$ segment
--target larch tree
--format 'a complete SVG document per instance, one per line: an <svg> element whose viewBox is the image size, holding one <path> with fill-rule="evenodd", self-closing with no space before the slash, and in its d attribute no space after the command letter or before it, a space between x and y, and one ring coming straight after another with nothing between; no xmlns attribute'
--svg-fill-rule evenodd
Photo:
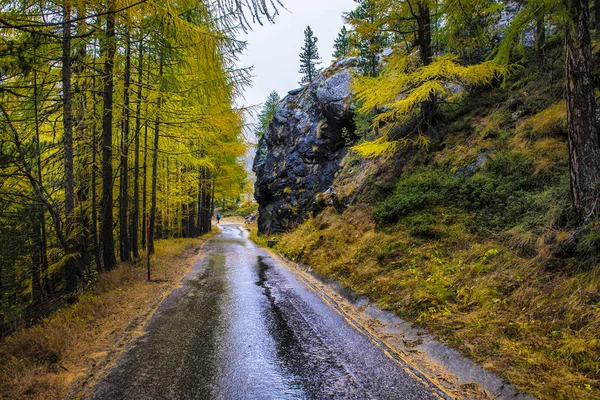
<svg viewBox="0 0 600 400"><path fill-rule="evenodd" d="M596 124L596 111L597 107L594 90L593 75L590 5L589 0L579 0L556 2L550 2L542 0L530 0L521 7L504 32L504 39L497 48L496 59L508 65L513 49L523 33L530 29L530 26L538 21L540 15L552 15L558 24L564 24L565 64L565 77L568 137L572 200L579 222L584 225L598 218L600 202L600 144Z"/></svg>
<svg viewBox="0 0 600 400"><path fill-rule="evenodd" d="M299 73L303 74L300 84L305 85L309 84L313 81L320 71L318 67L321 64L317 46L318 38L314 36L314 34L309 25L304 32L304 45L300 54L300 68Z"/></svg>
<svg viewBox="0 0 600 400"><path fill-rule="evenodd" d="M432 22L432 4L426 1L364 0L359 7L364 7L368 2L370 19L362 19L349 17L349 21L354 27L358 35L366 40L370 37L389 35L395 37L390 54L386 57L377 76L356 76L353 83L357 99L360 105L359 112L366 114L379 109L373 120L374 129L384 128L380 137L373 141L359 144L353 148L364 156L373 157L393 154L398 144L410 142L420 146L426 146L433 140L438 140L435 125L440 101L456 101L464 92L455 88L485 84L501 74L503 69L499 62L488 61L472 65L465 65L456 54L450 52L442 53L435 51L435 47L444 47L438 38L436 29L443 29ZM396 124L404 124L410 121L415 127L405 137L390 141L386 133ZM443 3L436 3L440 10L437 19L450 19L455 9Z"/></svg>
<svg viewBox="0 0 600 400"><path fill-rule="evenodd" d="M272 21L278 10L261 0L221 2L173 1L146 1L134 3L117 0L38 2L24 0L7 3L0 13L0 23L4 40L0 50L0 127L0 237L4 246L0 246L0 314L6 315L7 324L41 316L46 302L59 303L63 296L93 284L98 275L117 266L116 246L123 261L141 256L141 242L158 238L198 236L210 230L215 196L238 196L246 178L239 161L245 152L241 111L236 109L233 102L250 79L248 70L236 68L235 61L246 44L234 38L237 29L246 29L252 24ZM154 229L147 234L144 216L155 212ZM156 172L154 201L146 201L153 194L146 181Z"/></svg>

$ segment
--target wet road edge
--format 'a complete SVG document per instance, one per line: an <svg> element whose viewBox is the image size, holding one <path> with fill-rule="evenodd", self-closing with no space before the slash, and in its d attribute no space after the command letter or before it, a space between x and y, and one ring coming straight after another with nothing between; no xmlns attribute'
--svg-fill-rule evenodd
<svg viewBox="0 0 600 400"><path fill-rule="evenodd" d="M71 384L64 399L75 400L90 398L95 389L97 384L115 367L118 360L147 333L146 330L148 324L153 318L162 306L174 292L182 287L186 279L189 279L194 272L194 268L202 259L206 255L203 251L205 247L219 232L213 232L198 239L203 241L194 249L194 253L188 267L171 291L165 292L162 298L158 298L154 301L149 309L144 314L140 315L121 328L121 332L118 336L117 340L110 344L110 348L105 349L106 354L95 360L91 367L84 372L84 375L78 378Z"/></svg>
<svg viewBox="0 0 600 400"><path fill-rule="evenodd" d="M428 333L390 312L382 310L365 296L360 296L334 279L326 277L308 266L290 260L278 253L253 242L256 247L262 249L292 272L304 283L347 321L387 355L445 400L454 399L491 399L536 400L533 396L519 391L510 383L467 358L448 345L441 342Z"/></svg>

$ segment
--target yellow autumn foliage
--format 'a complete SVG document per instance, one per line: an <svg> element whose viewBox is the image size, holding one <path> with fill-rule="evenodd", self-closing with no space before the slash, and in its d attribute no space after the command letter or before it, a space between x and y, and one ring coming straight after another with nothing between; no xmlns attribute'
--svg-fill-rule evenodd
<svg viewBox="0 0 600 400"><path fill-rule="evenodd" d="M386 110L375 118L374 124L378 125L382 122L403 122L412 115L421 103L435 97L454 100L462 94L462 88L486 84L506 71L506 67L491 61L469 66L461 65L457 56L449 54L442 55L434 58L433 62L426 66L419 65L418 54L412 53L393 52L386 60L386 64L378 77L356 76L353 83L357 98L361 105L359 111L366 114L375 108Z"/></svg>
<svg viewBox="0 0 600 400"><path fill-rule="evenodd" d="M380 75L376 77L364 76L355 76L353 82L356 98L360 104L359 113L367 114L374 110L380 110L373 119L373 128L384 126L388 128L396 124L406 122L418 112L421 104L434 98L444 101L459 101L469 87L486 84L505 73L508 68L493 61L484 62L476 65L464 66L456 55L448 54L436 57L429 65L423 66L416 52L409 53L396 51L385 59L385 65ZM370 158L390 155L397 147L398 143L390 144L385 135L372 142L365 142L351 148L365 157ZM421 138L417 140L421 147L425 143Z"/></svg>

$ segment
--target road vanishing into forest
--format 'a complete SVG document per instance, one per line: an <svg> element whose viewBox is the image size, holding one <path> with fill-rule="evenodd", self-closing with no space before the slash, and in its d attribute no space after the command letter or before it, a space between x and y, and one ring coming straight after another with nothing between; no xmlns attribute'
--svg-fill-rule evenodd
<svg viewBox="0 0 600 400"><path fill-rule="evenodd" d="M384 399L422 400L439 398L434 389L416 377L356 328L306 284L288 267L249 240L247 233L239 224L224 224L219 234L207 242L191 274L184 279L183 285L168 297L147 325L144 335L137 339L98 383L91 394L92 399Z"/></svg>

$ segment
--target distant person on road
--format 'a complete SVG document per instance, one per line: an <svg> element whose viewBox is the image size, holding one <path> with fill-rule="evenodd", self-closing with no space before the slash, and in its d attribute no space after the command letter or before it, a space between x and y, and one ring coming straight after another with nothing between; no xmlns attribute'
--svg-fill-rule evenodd
<svg viewBox="0 0 600 400"><path fill-rule="evenodd" d="M219 212L216 217L217 218L217 222L218 226L220 223L221 215Z"/></svg>

